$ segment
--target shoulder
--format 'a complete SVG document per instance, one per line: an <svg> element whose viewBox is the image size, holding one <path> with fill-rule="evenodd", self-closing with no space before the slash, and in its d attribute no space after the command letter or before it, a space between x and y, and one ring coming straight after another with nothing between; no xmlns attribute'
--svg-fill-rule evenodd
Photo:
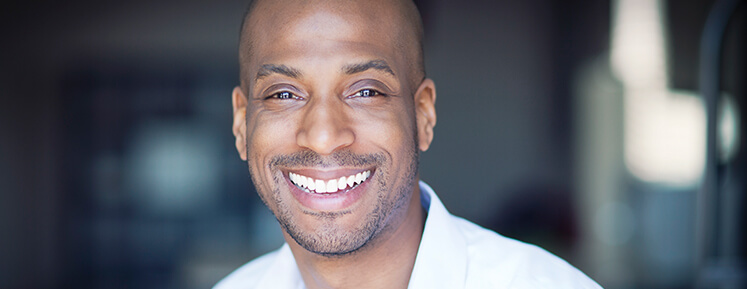
<svg viewBox="0 0 747 289"><path fill-rule="evenodd" d="M256 288L262 276L268 273L269 268L276 262L281 249L278 249L255 259L243 265L231 273L214 286L213 289L223 289L246 288Z"/></svg>
<svg viewBox="0 0 747 289"><path fill-rule="evenodd" d="M539 247L502 236L459 217L453 217L453 221L463 234L467 243L468 265L467 288L492 287L513 288L601 288L598 284L576 268L560 258Z"/></svg>

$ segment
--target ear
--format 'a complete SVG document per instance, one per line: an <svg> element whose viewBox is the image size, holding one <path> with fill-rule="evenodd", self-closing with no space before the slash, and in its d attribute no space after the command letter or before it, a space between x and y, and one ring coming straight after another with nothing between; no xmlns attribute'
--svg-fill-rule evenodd
<svg viewBox="0 0 747 289"><path fill-rule="evenodd" d="M233 121L232 129L235 137L235 142L236 148L242 160L247 161L246 138L246 109L248 101L239 86L234 88L232 93Z"/></svg>
<svg viewBox="0 0 747 289"><path fill-rule="evenodd" d="M414 101L416 117L416 123L418 131L418 146L421 151L427 151L433 139L434 134L433 129L436 123L436 113L435 109L436 93L435 83L430 79L426 78L420 85L414 97Z"/></svg>

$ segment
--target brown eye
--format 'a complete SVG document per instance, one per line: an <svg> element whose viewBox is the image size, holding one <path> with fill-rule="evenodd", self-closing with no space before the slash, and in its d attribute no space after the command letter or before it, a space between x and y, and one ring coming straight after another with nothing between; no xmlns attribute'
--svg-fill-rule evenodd
<svg viewBox="0 0 747 289"><path fill-rule="evenodd" d="M354 94L354 96L359 97L371 97L376 96L383 95L383 94L375 90L371 89L362 89Z"/></svg>
<svg viewBox="0 0 747 289"><path fill-rule="evenodd" d="M291 93L287 91L283 91L271 95L268 97L266 98L271 99L289 99L298 98L298 97Z"/></svg>

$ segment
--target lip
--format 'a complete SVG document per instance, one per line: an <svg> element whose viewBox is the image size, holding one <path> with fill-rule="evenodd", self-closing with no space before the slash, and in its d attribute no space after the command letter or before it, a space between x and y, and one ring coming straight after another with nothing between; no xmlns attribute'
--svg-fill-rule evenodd
<svg viewBox="0 0 747 289"><path fill-rule="evenodd" d="M341 211L347 209L361 199L365 192L371 179L375 174L375 167L368 169L346 170L327 171L309 170L298 170L282 171L286 183L295 199L304 207L312 211L327 212ZM300 188L291 182L288 173L291 172L321 179L333 179L342 176L362 172L370 169L371 175L368 180L354 187L333 193L310 193Z"/></svg>

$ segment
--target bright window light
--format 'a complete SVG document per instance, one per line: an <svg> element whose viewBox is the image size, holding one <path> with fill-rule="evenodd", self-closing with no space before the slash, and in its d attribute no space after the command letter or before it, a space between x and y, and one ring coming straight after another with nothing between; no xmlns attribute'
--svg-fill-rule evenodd
<svg viewBox="0 0 747 289"><path fill-rule="evenodd" d="M626 166L633 175L645 181L675 186L693 186L700 180L705 162L705 113L701 99L692 94L671 91L667 88L664 37L662 25L660 0L617 0L615 6L612 35L611 63L615 74L622 82L624 89L624 150Z"/></svg>
<svg viewBox="0 0 747 289"><path fill-rule="evenodd" d="M693 93L667 89L665 44L661 14L661 1L653 0L616 0L615 7L612 34L611 62L614 74L622 81L624 89L624 150L626 166L632 174L644 181L682 187L694 186L701 178L705 163L706 141L706 122L704 106L700 97ZM722 163L732 158L738 146L739 116L731 96L723 96L720 105L719 128L719 141Z"/></svg>

